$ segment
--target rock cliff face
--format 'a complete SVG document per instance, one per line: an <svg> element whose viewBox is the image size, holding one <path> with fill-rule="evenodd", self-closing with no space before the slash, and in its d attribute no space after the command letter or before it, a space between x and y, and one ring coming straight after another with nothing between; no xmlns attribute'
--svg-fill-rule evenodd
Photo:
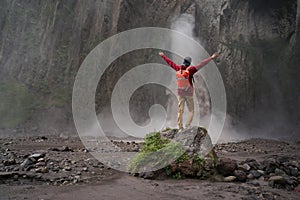
<svg viewBox="0 0 300 200"><path fill-rule="evenodd" d="M264 126L268 123L275 124L277 128L296 124L299 119L299 81L296 77L300 75L300 71L297 65L300 53L298 45L299 41L299 1L292 0L282 1L247 1L226 0L222 1L199 1L196 17L198 20L196 31L208 49L218 48L221 53L219 66L223 76L227 93L229 114L242 119L251 125L255 125L253 124Z"/></svg>
<svg viewBox="0 0 300 200"><path fill-rule="evenodd" d="M300 71L298 67L300 51L300 7L300 1L294 0L203 0L177 1L165 0L159 1L121 0L117 1L103 0L78 1L68 0L40 1L3 0L0 4L0 75L1 81L18 82L22 88L26 86L33 99L31 115L28 119L37 127L52 127L59 130L66 130L66 124L72 124L71 103L71 95L74 78L79 67L86 55L99 43L115 33L137 27L150 26L170 27L172 19L181 13L189 12L195 15L196 23L195 33L209 53L213 53L217 49L221 54L218 64L224 80L227 93L229 115L248 121L253 118L253 113L260 117L260 121L264 120L272 122L285 120L295 124L299 119L299 79ZM138 56L146 59L142 63L157 60L148 56L149 51L141 51L126 55L119 59L113 64L112 69L115 73L106 74L103 78L112 80L101 87L106 90L99 90L99 94L109 96L113 87L120 75L130 69L135 64L141 64L139 60L132 60L132 56ZM8 112L3 105L0 111L3 116ZM108 102L105 98L103 102L97 102L101 107ZM12 121L12 127L19 124ZM124 67L124 61L129 64ZM2 98L10 94L4 94Z"/></svg>

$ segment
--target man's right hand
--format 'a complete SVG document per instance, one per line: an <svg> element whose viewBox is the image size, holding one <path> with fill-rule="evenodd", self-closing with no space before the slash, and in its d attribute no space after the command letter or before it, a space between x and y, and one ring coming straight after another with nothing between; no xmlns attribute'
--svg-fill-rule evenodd
<svg viewBox="0 0 300 200"><path fill-rule="evenodd" d="M165 54L163 52L159 52L159 55L162 56Z"/></svg>

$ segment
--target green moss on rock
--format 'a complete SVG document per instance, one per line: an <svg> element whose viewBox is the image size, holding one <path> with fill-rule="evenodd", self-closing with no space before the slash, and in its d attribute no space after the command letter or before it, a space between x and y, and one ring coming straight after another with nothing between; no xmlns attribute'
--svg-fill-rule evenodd
<svg viewBox="0 0 300 200"><path fill-rule="evenodd" d="M153 169L159 169L164 167L168 164L170 160L175 160L184 154L184 150L179 142L172 142L168 139L161 136L159 132L149 133L146 137L144 145L142 147L141 151L137 154L135 156L130 163L127 169L132 173L144 172Z"/></svg>
<svg viewBox="0 0 300 200"><path fill-rule="evenodd" d="M212 177L216 173L215 168L218 161L218 158L213 149L203 156L199 152L199 148L211 147L211 144L206 140L209 136L204 128L194 127L186 131L177 133L174 140L171 140L166 137L164 132L161 133L157 132L149 134L145 137L145 142L140 152L136 154L129 164L128 171L134 174L139 173L143 174L144 172L153 171L156 173L164 173L168 176L177 179L188 177L193 178L201 178L206 179ZM193 139L190 144L186 144L186 142L175 142L178 141L185 141L188 137ZM184 143L188 146L183 147Z"/></svg>

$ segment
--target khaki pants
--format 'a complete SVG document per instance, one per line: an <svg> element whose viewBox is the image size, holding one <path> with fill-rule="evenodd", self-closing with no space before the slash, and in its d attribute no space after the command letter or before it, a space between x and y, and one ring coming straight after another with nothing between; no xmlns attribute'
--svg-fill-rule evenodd
<svg viewBox="0 0 300 200"><path fill-rule="evenodd" d="M188 109L189 113L187 123L186 122L186 127L190 126L192 122L194 114L194 105L193 96L179 96L178 99L178 125L179 129L182 128L183 128L183 116L185 104L186 102Z"/></svg>

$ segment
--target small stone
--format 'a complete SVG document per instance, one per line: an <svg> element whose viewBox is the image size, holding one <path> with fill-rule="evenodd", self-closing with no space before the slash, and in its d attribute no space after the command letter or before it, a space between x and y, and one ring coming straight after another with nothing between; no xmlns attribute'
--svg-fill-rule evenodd
<svg viewBox="0 0 300 200"><path fill-rule="evenodd" d="M229 177L225 177L224 180L226 182L232 182L236 180L237 178L234 176L227 176Z"/></svg>
<svg viewBox="0 0 300 200"><path fill-rule="evenodd" d="M34 165L36 166L45 166L47 164L44 162L39 162Z"/></svg>
<svg viewBox="0 0 300 200"><path fill-rule="evenodd" d="M59 150L65 152L74 151L72 149L67 146L64 146Z"/></svg>
<svg viewBox="0 0 300 200"><path fill-rule="evenodd" d="M152 172L148 172L144 173L144 174L143 178L146 179L154 179L155 174Z"/></svg>
<svg viewBox="0 0 300 200"><path fill-rule="evenodd" d="M42 136L41 139L43 140L47 140L49 139L45 136Z"/></svg>
<svg viewBox="0 0 300 200"><path fill-rule="evenodd" d="M219 173L225 176L232 175L235 170L237 169L237 165L236 161L232 160L228 158L220 158L219 163L217 166L217 169Z"/></svg>
<svg viewBox="0 0 300 200"><path fill-rule="evenodd" d="M16 164L16 163L15 159L8 159L10 160L5 160L3 163L4 166L8 166Z"/></svg>
<svg viewBox="0 0 300 200"><path fill-rule="evenodd" d="M74 176L75 179L80 179L80 176Z"/></svg>
<svg viewBox="0 0 300 200"><path fill-rule="evenodd" d="M66 167L65 166L63 170L66 171L71 171L73 169L71 167L67 166Z"/></svg>
<svg viewBox="0 0 300 200"><path fill-rule="evenodd" d="M18 167L14 167L13 171L19 171L21 169Z"/></svg>
<svg viewBox="0 0 300 200"><path fill-rule="evenodd" d="M49 171L47 167L41 167L34 170L36 171L34 172L39 173L48 173Z"/></svg>
<svg viewBox="0 0 300 200"><path fill-rule="evenodd" d="M276 168L275 171L275 175L280 176L286 176L286 174L283 170Z"/></svg>
<svg viewBox="0 0 300 200"><path fill-rule="evenodd" d="M234 173L234 174L236 177L238 181L245 182L247 178L247 175L244 171L238 170L237 169Z"/></svg>
<svg viewBox="0 0 300 200"><path fill-rule="evenodd" d="M249 180L253 180L254 178L254 177L251 173L247 175L247 177Z"/></svg>
<svg viewBox="0 0 300 200"><path fill-rule="evenodd" d="M261 176L261 172L260 174L257 170L252 170L251 169L250 174L252 174L255 179L257 179Z"/></svg>
<svg viewBox="0 0 300 200"><path fill-rule="evenodd" d="M81 171L87 172L89 170L87 169L89 168L85 167L81 169L83 170Z"/></svg>
<svg viewBox="0 0 300 200"><path fill-rule="evenodd" d="M30 154L29 158L33 158L37 160L40 158L42 158L46 155L43 153L36 153L31 155Z"/></svg>
<svg viewBox="0 0 300 200"><path fill-rule="evenodd" d="M65 181L61 184L66 185L70 182L66 181Z"/></svg>
<svg viewBox="0 0 300 200"><path fill-rule="evenodd" d="M262 170L257 170L257 172L258 172L262 175L264 175L266 173Z"/></svg>
<svg viewBox="0 0 300 200"><path fill-rule="evenodd" d="M57 172L61 169L57 166L56 166L51 169L53 172Z"/></svg>
<svg viewBox="0 0 300 200"><path fill-rule="evenodd" d="M40 158L39 160L38 158L38 162L45 162L45 159L44 158Z"/></svg>
<svg viewBox="0 0 300 200"><path fill-rule="evenodd" d="M22 163L20 166L23 168L26 168L33 164L35 162L34 159L30 158L26 158Z"/></svg>
<svg viewBox="0 0 300 200"><path fill-rule="evenodd" d="M73 165L77 164L76 163L76 161L72 160L71 163Z"/></svg>
<svg viewBox="0 0 300 200"><path fill-rule="evenodd" d="M238 169L246 172L250 170L252 168L246 163L242 165L240 165L239 164Z"/></svg>
<svg viewBox="0 0 300 200"><path fill-rule="evenodd" d="M299 176L299 172L298 169L290 166L289 168L290 174L291 175L295 177Z"/></svg>
<svg viewBox="0 0 300 200"><path fill-rule="evenodd" d="M17 174L13 176L13 180L16 181L18 181L18 175Z"/></svg>
<svg viewBox="0 0 300 200"><path fill-rule="evenodd" d="M273 187L275 184L285 185L286 183L286 179L284 177L280 176L274 176L270 177L268 181L269 181L269 185Z"/></svg>

